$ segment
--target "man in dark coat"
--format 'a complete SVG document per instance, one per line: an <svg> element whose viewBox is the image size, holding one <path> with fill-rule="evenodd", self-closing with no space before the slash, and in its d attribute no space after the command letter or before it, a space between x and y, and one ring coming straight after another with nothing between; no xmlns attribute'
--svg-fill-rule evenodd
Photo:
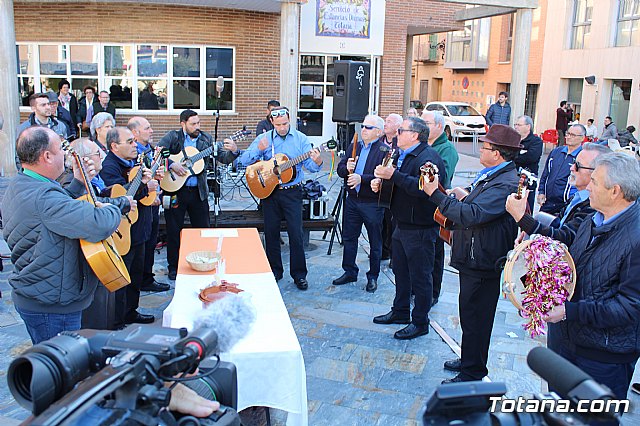
<svg viewBox="0 0 640 426"><path fill-rule="evenodd" d="M517 190L518 178L513 160L521 149L520 136L514 129L504 125L497 124L492 126L486 136L480 137L482 143L480 161L486 168L481 171L471 186L467 197L460 201L438 191L437 182L425 182L424 190L447 218L453 221L453 245L451 251L451 265L459 271L460 283L459 309L462 332L462 358L445 362L445 369L458 372L457 376L442 382L446 383L479 380L488 374L487 363L491 333L500 290L500 273L495 263L512 249L517 230L516 222L505 210L505 201L509 194Z"/></svg>
<svg viewBox="0 0 640 426"><path fill-rule="evenodd" d="M569 105L565 99L560 103L560 107L556 111L556 122L555 127L558 133L558 147L565 145L565 134L568 128L568 124L572 119L573 115L573 111L570 104Z"/></svg>
<svg viewBox="0 0 640 426"><path fill-rule="evenodd" d="M515 130L521 135L521 144L523 148L518 154L514 161L518 170L525 169L538 177L539 164L543 149L543 143L540 137L533 133L533 120L528 115L523 115L517 119L514 125ZM537 186L537 182L533 182L528 188L530 191L528 198L529 209L533 212L535 199L535 194Z"/></svg>
<svg viewBox="0 0 640 426"><path fill-rule="evenodd" d="M634 157L622 152L600 155L595 161L590 183L587 188L591 205L596 212L583 221L573 239L570 234L563 242L569 246L570 253L575 263L577 280L575 290L571 299L551 310L544 320L560 325L562 343L558 349L561 355L583 370L598 382L610 388L618 399L625 399L640 352L640 258L640 206L637 201L640 196L640 165Z"/></svg>
<svg viewBox="0 0 640 426"><path fill-rule="evenodd" d="M353 151L353 142L347 147L346 154L338 164L337 172L340 177L347 180L347 197L345 203L343 217L343 242L344 246L342 266L344 271L343 275L333 281L333 285L340 285L357 281L358 271L356 260L358 245L358 240L363 224L367 230L370 248L369 267L367 274L366 292L376 292L382 252L382 224L384 213L384 208L378 205L378 195L371 190L371 182L374 178L373 172L376 166L380 165L386 154L381 148L384 144L379 139L382 134L384 123L383 119L376 115L368 115L364 120L362 126L362 141L358 142L355 159L350 157Z"/></svg>
<svg viewBox="0 0 640 426"><path fill-rule="evenodd" d="M106 91L100 91L98 98L93 104L93 114L94 116L100 112L107 112L111 114L114 119L116 118L116 110L114 105L110 101L110 94Z"/></svg>
<svg viewBox="0 0 640 426"><path fill-rule="evenodd" d="M441 171L440 184L447 182L444 162L434 149L428 145L429 129L425 121L417 117L408 117L397 130L398 134L397 142L400 153L395 162L396 168L377 166L374 172L375 179L371 183L372 190L378 193L382 179L394 185L390 209L394 218L395 226L392 236L392 251L393 269L396 281L396 292L391 311L386 314L374 317L373 322L377 324L409 324L394 334L394 338L402 340L415 338L429 333L429 321L428 314L432 306L433 288L432 276L435 254L435 243L438 236L438 224L432 219L436 207L419 188L420 167L429 161ZM411 312L410 297L415 294L414 308Z"/></svg>

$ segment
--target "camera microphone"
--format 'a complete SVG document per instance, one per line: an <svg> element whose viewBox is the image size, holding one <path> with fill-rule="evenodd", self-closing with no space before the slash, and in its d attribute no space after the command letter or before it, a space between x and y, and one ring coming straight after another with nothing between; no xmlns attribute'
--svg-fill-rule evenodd
<svg viewBox="0 0 640 426"><path fill-rule="evenodd" d="M543 379L548 382L549 388L556 391L561 397L569 399L574 403L578 403L579 400L600 400L615 399L616 397L609 388L596 382L592 377L576 366L561 356L549 349L544 347L536 347L530 351L527 357L527 365ZM600 414L610 417L617 417L616 413L604 412Z"/></svg>
<svg viewBox="0 0 640 426"><path fill-rule="evenodd" d="M218 335L216 352L227 352L239 341L247 335L256 317L255 309L253 307L244 296L230 294L215 302L210 305L198 314L195 320L193 329L196 335L198 330L212 330Z"/></svg>

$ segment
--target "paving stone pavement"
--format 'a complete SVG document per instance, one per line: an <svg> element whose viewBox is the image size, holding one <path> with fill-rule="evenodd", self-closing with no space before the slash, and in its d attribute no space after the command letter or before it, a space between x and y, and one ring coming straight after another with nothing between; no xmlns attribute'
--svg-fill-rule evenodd
<svg viewBox="0 0 640 426"><path fill-rule="evenodd" d="M426 400L442 380L453 375L442 368L443 361L456 357L454 351L435 330L440 329L456 343L460 343L461 334L457 309L458 279L455 269L446 266L441 299L430 313L432 327L428 335L409 341L400 341L393 338L393 333L402 326L373 325L372 317L389 311L394 295L394 278L387 261L383 262L378 291L373 294L365 292L368 243L361 235L358 260L361 270L358 282L336 287L330 282L342 273L340 265L342 250L339 245L334 245L334 253L327 255L328 239L322 240L322 232L312 232L307 250L309 290L304 292L298 290L288 276L279 282L279 287L301 346L306 366L310 425L412 425L421 424L418 418ZM533 339L526 337L515 309L507 300L501 299L498 305L490 351L489 378L493 381L505 381L510 397L546 391L546 385L526 365L525 356L531 348L545 343L544 338ZM3 297L0 301L0 374L6 377L9 362L31 344L21 320L12 305L7 277L12 265L4 260L5 271L0 273L0 288ZM4 379L0 384L0 425L16 424L29 414L15 402ZM172 290L164 293L142 293L141 312L161 317L173 294ZM221 204L223 209L253 208L245 189L225 187L225 199ZM473 178L473 172L482 168L475 157L462 155L454 185L461 185ZM172 283L166 279L165 249L156 256L155 272L159 281ZM339 191L340 183L336 176L330 183L323 172L317 175L326 187L330 187L331 207ZM630 394L633 412L625 416L625 424L640 424L637 395ZM272 425L284 425L286 420L286 412L271 410ZM284 233L283 260L288 265L287 237ZM0 253L7 253L6 243L0 240Z"/></svg>

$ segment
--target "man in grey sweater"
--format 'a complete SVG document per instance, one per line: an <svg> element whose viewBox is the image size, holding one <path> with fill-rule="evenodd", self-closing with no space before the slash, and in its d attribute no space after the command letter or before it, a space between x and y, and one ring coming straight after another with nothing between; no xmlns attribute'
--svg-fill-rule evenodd
<svg viewBox="0 0 640 426"><path fill-rule="evenodd" d="M63 331L80 329L82 310L91 304L98 281L81 252L79 239L97 243L112 234L120 224L121 212L116 205L98 203L96 207L89 203L75 199L84 193L81 170L74 165L74 178L65 190L55 180L64 172L64 157L59 136L53 131L44 127L31 127L21 133L16 146L17 154L24 168L11 182L4 197L2 208L4 223L3 235L9 246L14 270L9 277L14 305L23 320L34 344L48 339ZM85 162L89 180L96 174L91 160Z"/></svg>

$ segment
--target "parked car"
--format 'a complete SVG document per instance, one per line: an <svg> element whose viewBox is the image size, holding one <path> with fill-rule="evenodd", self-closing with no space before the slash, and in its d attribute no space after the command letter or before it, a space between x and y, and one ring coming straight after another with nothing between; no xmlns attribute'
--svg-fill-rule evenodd
<svg viewBox="0 0 640 426"><path fill-rule="evenodd" d="M442 113L445 118L445 127L444 132L451 141L455 132L460 137L472 137L475 132L479 135L486 135L486 122L484 116L478 112L475 108L466 103L460 102L454 102L438 101L436 102L430 102L425 106L425 110L430 111L438 111Z"/></svg>

